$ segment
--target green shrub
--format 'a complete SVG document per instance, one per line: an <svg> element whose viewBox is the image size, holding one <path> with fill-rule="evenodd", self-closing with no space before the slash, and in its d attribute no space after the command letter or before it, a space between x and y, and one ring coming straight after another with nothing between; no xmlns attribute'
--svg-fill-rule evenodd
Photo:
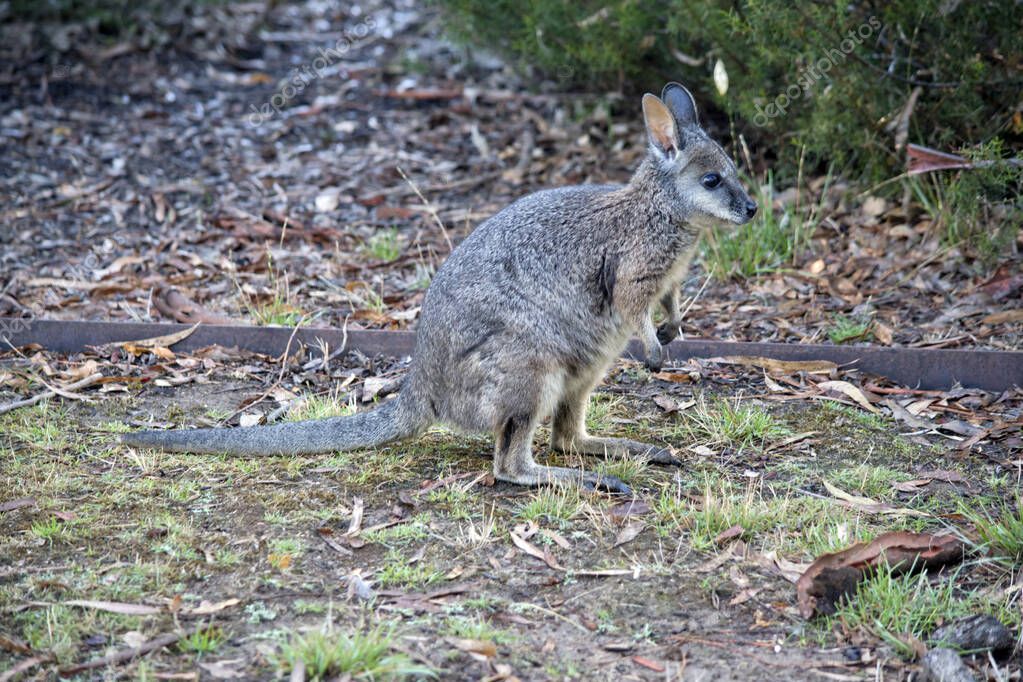
<svg viewBox="0 0 1023 682"><path fill-rule="evenodd" d="M946 244L968 250L986 264L991 265L1006 251L1023 226L1023 168L1003 163L995 163L982 168L954 173L937 173L915 177L908 180L908 185L914 196L930 216ZM1006 155L1000 140L996 140L968 151L967 156L979 163L1003 159Z"/></svg>
<svg viewBox="0 0 1023 682"><path fill-rule="evenodd" d="M656 92L669 78L687 83L700 102L732 117L738 131L770 148L779 158L778 168L793 177L797 158L805 146L808 161L820 167L832 163L854 179L879 180L901 170L903 159L894 149L895 123L918 85L921 89L909 120L908 141L952 150L987 141L1000 134L1010 145L1023 141L1023 76L1019 70L1023 45L1018 35L1023 21L1023 4L1012 0L895 0L886 3L854 2L780 3L767 0L667 0L661 3L554 0L437 0L450 14L449 26L456 37L497 51L519 66L536 68L545 75L570 86ZM728 75L730 86L723 96L713 86L712 72L719 59Z"/></svg>

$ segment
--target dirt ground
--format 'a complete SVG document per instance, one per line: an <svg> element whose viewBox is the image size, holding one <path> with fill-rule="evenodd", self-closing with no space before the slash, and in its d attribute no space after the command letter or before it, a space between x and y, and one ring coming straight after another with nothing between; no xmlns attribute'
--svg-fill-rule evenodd
<svg viewBox="0 0 1023 682"><path fill-rule="evenodd" d="M43 655L27 679L39 679L167 632L200 629L213 643L177 644L132 662L80 674L78 679L271 679L287 672L281 648L307 629L351 633L385 627L390 647L448 679L594 680L909 679L918 666L902 645L961 614L990 613L1018 629L1021 603L1014 572L974 548L965 563L934 572L923 583L871 606L876 625L852 621L852 611L807 620L798 613L791 575L819 555L890 530L976 532L963 509L996 510L1019 486L1019 468L1008 466L1003 445L964 451L948 436L921 433L859 407L830 400L776 400L757 373L695 365L676 368L686 381L658 379L635 363L622 361L592 401L590 429L671 445L683 463L677 468L547 454L545 432L537 440L541 460L611 472L634 486L634 498L495 484L488 474L490 438L433 431L421 440L372 451L315 457L246 459L141 452L118 445L116 433L143 425L194 426L273 411L274 402L254 403L280 375L277 364L215 351L170 361L189 384L130 383L128 378L153 372L152 358L122 359L119 381L106 384L94 402L45 403L0 415L0 502L31 497L30 505L0 514L0 669ZM297 363L283 384L306 399L288 418L343 413L350 398L328 387L338 378L304 382ZM988 675L1019 676L1018 658L976 659L972 665ZM914 601L927 601L934 612L902 633L896 614L912 610ZM326 372L359 376L354 386L375 375L349 355ZM883 510L840 500L825 485L880 503ZM83 363L35 355L34 362L60 372ZM144 607L144 615L112 612L97 601ZM371 364L383 376L401 375L403 363ZM24 364L8 353L8 370Z"/></svg>

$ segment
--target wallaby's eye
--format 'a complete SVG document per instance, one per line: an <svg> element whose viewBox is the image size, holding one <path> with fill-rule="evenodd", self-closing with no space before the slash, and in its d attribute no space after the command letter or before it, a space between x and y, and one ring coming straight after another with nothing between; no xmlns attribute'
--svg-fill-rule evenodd
<svg viewBox="0 0 1023 682"><path fill-rule="evenodd" d="M701 182L705 188L712 190L718 187L721 183L721 176L716 173L708 173L701 178Z"/></svg>

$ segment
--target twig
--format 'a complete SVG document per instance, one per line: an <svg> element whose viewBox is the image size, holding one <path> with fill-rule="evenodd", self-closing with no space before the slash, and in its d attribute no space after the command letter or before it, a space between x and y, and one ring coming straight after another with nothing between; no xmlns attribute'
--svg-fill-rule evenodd
<svg viewBox="0 0 1023 682"><path fill-rule="evenodd" d="M4 414L19 408L29 406L59 394L63 395L92 385L100 381L103 377L102 373L97 373L59 390L48 386L49 390L27 399L17 401L4 405L0 405L0 414ZM81 396L73 396L77 399L81 399Z"/></svg>
<svg viewBox="0 0 1023 682"><path fill-rule="evenodd" d="M696 294L688 303L685 309L681 313L680 320L684 320L689 311L701 295L709 283L712 275L708 274L700 288Z"/></svg>
<svg viewBox="0 0 1023 682"><path fill-rule="evenodd" d="M156 650L169 646L190 635L194 630L178 633L167 633L154 638L144 643L138 647L123 649L114 653L85 663L57 669L60 677L69 677L87 670L97 669L128 662Z"/></svg>
<svg viewBox="0 0 1023 682"><path fill-rule="evenodd" d="M396 166L397 171L410 186L419 198L430 215L438 225L447 244L450 253L453 249L453 245L445 227L438 214L436 209L430 204L415 184L405 173L401 168Z"/></svg>
<svg viewBox="0 0 1023 682"><path fill-rule="evenodd" d="M247 409L262 402L282 383L287 365L287 359L290 354L290 347L305 318L304 314L296 324L290 335L285 349L283 353L280 357L281 363L281 368L277 379L260 397L236 410L220 423L226 423Z"/></svg>
<svg viewBox="0 0 1023 682"><path fill-rule="evenodd" d="M38 665L49 662L54 658L52 653L46 653L22 661L8 670L0 674L0 682L7 682L16 678L22 673Z"/></svg>

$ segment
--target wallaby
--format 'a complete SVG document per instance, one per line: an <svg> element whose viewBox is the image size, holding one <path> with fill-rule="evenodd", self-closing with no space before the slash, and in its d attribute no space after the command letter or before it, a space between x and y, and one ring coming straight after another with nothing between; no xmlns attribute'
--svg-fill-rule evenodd
<svg viewBox="0 0 1023 682"><path fill-rule="evenodd" d="M651 366L661 365L661 345L677 336L680 320L678 289L703 230L722 221L740 225L751 220L758 208L741 186L732 159L700 128L693 96L680 84L668 83L659 98L647 93L642 100L649 151L627 185L582 185L542 191L523 197L478 226L452 253L434 277L422 307L411 368L396 398L357 415L258 427L136 432L123 435L125 444L177 451L247 455L296 455L366 448L419 435L438 422L473 432L493 432L496 442L493 467L495 479L526 485L565 482L627 494L629 488L617 478L535 463L532 452L533 433L543 418L552 417L551 446L556 450L608 456L639 457L653 463L678 464L671 450L626 439L590 436L584 425L589 395L634 332L639 332ZM667 321L657 330L650 313L658 302L667 310Z"/></svg>

